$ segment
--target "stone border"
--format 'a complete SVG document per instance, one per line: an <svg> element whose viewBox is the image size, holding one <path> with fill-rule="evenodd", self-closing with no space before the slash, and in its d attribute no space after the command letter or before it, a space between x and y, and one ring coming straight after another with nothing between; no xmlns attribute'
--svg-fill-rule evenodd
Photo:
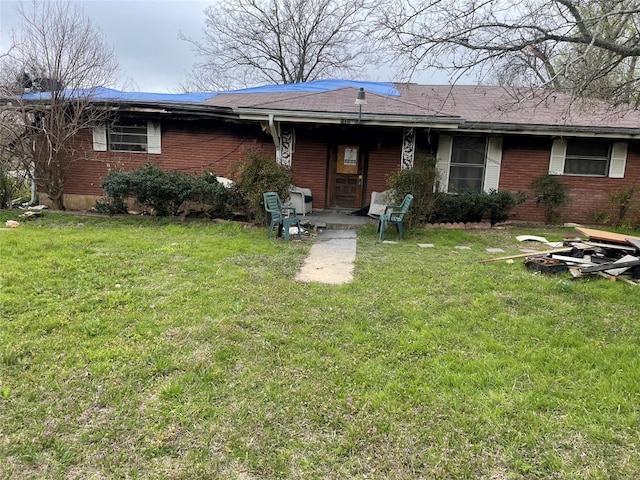
<svg viewBox="0 0 640 480"><path fill-rule="evenodd" d="M453 229L491 229L492 227L489 222L473 222L469 223L457 222L451 223L432 223L426 224L425 228L428 229L438 228Z"/></svg>

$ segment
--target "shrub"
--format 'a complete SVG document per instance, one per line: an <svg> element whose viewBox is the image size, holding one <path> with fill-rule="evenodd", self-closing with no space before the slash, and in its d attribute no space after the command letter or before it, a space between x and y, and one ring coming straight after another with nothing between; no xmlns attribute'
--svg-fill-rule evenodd
<svg viewBox="0 0 640 480"><path fill-rule="evenodd" d="M486 193L481 191L472 191L464 190L454 194L440 193L437 198L434 215L434 220L440 222L460 222L465 223L482 221L486 207Z"/></svg>
<svg viewBox="0 0 640 480"><path fill-rule="evenodd" d="M186 200L195 195L192 179L186 174L178 171L165 171L154 165L148 164L141 167L136 171L132 173L131 179L136 199L140 204L152 209L158 216L176 215L178 211L178 207Z"/></svg>
<svg viewBox="0 0 640 480"><path fill-rule="evenodd" d="M525 195L521 192L515 193L505 190L499 191L492 189L486 196L486 214L488 217L492 226L499 223L506 221L512 209L525 201Z"/></svg>
<svg viewBox="0 0 640 480"><path fill-rule="evenodd" d="M125 204L125 198L132 195L132 177L131 173L122 171L110 171L101 183L101 188L105 190L106 196L101 200L97 202L95 208L98 212L111 214L118 214L127 213L127 208Z"/></svg>
<svg viewBox="0 0 640 480"><path fill-rule="evenodd" d="M561 217L560 212L560 208L565 204L567 197L567 188L557 176L545 174L538 177L532 182L531 186L536 196L536 202L538 205L542 204L544 208L545 220L546 224L552 224L559 223Z"/></svg>
<svg viewBox="0 0 640 480"><path fill-rule="evenodd" d="M524 201L525 197L523 193L515 193L505 190L501 191L491 190L490 192L478 191L464 191L454 194L440 193L437 198L435 210L433 215L434 221L441 222L463 223L478 222L485 218L489 220L492 226L508 219L510 211L516 206Z"/></svg>
<svg viewBox="0 0 640 480"><path fill-rule="evenodd" d="M212 174L192 175L176 171L165 171L154 165L147 164L132 172L116 171L109 172L101 184L106 193L105 199L96 204L96 210L108 213L126 213L125 198L134 197L139 204L151 210L158 216L177 215L180 206L186 199L212 205L217 212L227 212L226 201L227 194L224 188Z"/></svg>
<svg viewBox="0 0 640 480"><path fill-rule="evenodd" d="M616 215L615 226L622 226L627 221L627 217L633 203L638 188L638 184L631 184L609 194L609 200L615 208Z"/></svg>
<svg viewBox="0 0 640 480"><path fill-rule="evenodd" d="M517 205L524 201L524 194L492 190L490 192L465 190L452 194L434 191L437 184L438 176L435 158L431 155L418 155L414 168L397 170L388 177L387 184L394 192L394 203L399 204L407 193L415 195L408 217L410 223L443 222L461 223L478 222L486 217L490 219L492 225L507 220L509 212Z"/></svg>
<svg viewBox="0 0 640 480"><path fill-rule="evenodd" d="M409 212L405 218L409 225L422 222L422 223L430 221L433 215L437 195L434 191L434 187L438 177L436 167L435 157L432 155L422 154L416 156L416 161L414 167L409 169L400 169L392 173L387 179L387 184L394 192L394 203L400 204L406 194L411 193L414 197Z"/></svg>
<svg viewBox="0 0 640 480"><path fill-rule="evenodd" d="M235 178L239 195L243 197L246 202L248 216L258 223L264 223L266 219L266 213L264 209L263 193L269 191L277 192L284 203L289 199L292 182L292 173L290 168L276 163L275 160L256 150L248 150L244 159L235 165Z"/></svg>

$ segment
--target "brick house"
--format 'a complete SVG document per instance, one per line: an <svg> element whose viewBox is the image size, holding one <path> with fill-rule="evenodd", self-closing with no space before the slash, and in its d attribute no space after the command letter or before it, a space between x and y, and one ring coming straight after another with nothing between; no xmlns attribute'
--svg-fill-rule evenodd
<svg viewBox="0 0 640 480"><path fill-rule="evenodd" d="M81 159L71 165L65 190L65 205L70 209L89 209L103 194L99 183L111 168L132 170L149 161L163 168L196 173L211 172L226 177L248 147L260 149L291 168L296 186L312 189L314 210L337 208L358 209L368 205L371 192L386 190L386 176L399 168L410 168L418 154L430 154L436 157L441 189L450 193L462 189L506 190L528 193L528 200L515 211L515 220L543 221L543 211L531 196L531 180L545 173L559 175L569 190L569 201L563 212L563 221L589 222L595 212L609 209L608 194L640 181L640 112L613 108L600 102L575 103L567 96L556 93L527 97L528 92L481 86L437 86L332 80L289 85L274 85L220 93L186 94L127 93L104 89L95 101L117 109L117 121L107 126L99 126L78 139ZM366 103L355 104L360 91L365 93Z"/></svg>

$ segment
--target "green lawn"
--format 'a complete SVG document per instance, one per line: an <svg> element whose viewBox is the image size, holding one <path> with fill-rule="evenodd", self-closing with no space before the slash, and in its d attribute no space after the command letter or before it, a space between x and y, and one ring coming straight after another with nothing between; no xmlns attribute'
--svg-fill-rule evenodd
<svg viewBox="0 0 640 480"><path fill-rule="evenodd" d="M537 228L479 231L413 230L398 244L378 244L372 226L360 230L354 282L341 286L296 283L293 279L312 243L268 240L264 229L209 222L180 223L147 218L116 219L80 217L49 213L44 218L23 222L19 228L0 230L0 478L100 479L104 478L239 479L477 479L630 479L640 477L640 292L636 286L595 277L572 280L567 276L534 275L521 262L472 263L496 255L485 252L486 247L502 247L506 254L520 253L516 236L527 232L556 240L575 231ZM0 227L16 214L0 211ZM434 243L434 248L418 248L417 243Z"/></svg>

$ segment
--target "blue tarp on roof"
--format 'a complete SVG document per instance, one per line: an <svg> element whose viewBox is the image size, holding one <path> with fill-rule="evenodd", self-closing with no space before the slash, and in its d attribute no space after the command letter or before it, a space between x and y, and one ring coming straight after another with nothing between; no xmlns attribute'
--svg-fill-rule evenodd
<svg viewBox="0 0 640 480"><path fill-rule="evenodd" d="M290 84L270 85L261 86L229 91L224 93L277 93L300 92L323 92L345 88L364 88L365 91L374 93L385 96L400 96L400 93L393 83L362 81L332 79L330 80L319 80L307 82Z"/></svg>
<svg viewBox="0 0 640 480"><path fill-rule="evenodd" d="M216 95L216 92L191 93L176 94L164 93L130 92L125 92L108 88L101 87L93 89L69 90L62 92L62 95L67 98L81 98L89 96L95 100L130 102L141 102L160 103L164 102L187 103L200 103ZM22 97L27 100L44 100L50 98L50 92L35 93L26 94Z"/></svg>
<svg viewBox="0 0 640 480"><path fill-rule="evenodd" d="M199 104L221 93L240 94L266 93L323 92L347 88L364 88L365 91L385 96L401 96L393 83L344 80L317 80L315 81L291 84L269 85L219 92L183 93L179 94L138 92L126 92L102 87L93 89L75 90L68 90L63 92L63 96L70 99L90 96L93 100L128 102L164 103L169 102L187 104ZM45 100L50 98L50 92L24 94L23 98L27 100Z"/></svg>

